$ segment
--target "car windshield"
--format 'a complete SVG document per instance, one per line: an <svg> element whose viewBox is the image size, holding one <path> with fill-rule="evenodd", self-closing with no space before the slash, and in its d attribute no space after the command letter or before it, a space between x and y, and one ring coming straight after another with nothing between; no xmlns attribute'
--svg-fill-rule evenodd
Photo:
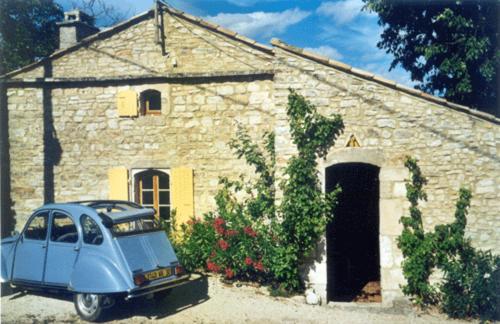
<svg viewBox="0 0 500 324"><path fill-rule="evenodd" d="M157 231L161 229L161 227L159 223L156 219L152 218L139 218L134 220L118 223L113 225L111 229L114 234L119 236L137 234L154 231Z"/></svg>

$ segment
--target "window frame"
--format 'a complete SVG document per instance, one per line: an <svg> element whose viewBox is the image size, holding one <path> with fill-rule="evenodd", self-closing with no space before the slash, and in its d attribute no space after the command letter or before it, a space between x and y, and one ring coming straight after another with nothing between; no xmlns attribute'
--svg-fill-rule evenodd
<svg viewBox="0 0 500 324"><path fill-rule="evenodd" d="M86 245L94 246L98 246L103 244L104 242L104 234L100 226L99 227L99 223L90 216L86 214L82 214L79 219L80 223L81 230L82 234L82 243ZM84 218L88 218L95 224L99 231L102 239L101 239L100 243L96 244L97 243L87 243L85 240L85 228L83 224L83 222Z"/></svg>
<svg viewBox="0 0 500 324"><path fill-rule="evenodd" d="M76 244L80 241L80 236L77 223L69 213L59 210L56 209L51 211L50 217L50 221L49 234L48 240L52 245L53 243L60 244ZM76 241L72 242L68 242L53 240L52 237L52 233L54 229L55 225L55 217L56 213L62 214L70 219L75 227L76 233L77 234Z"/></svg>
<svg viewBox="0 0 500 324"><path fill-rule="evenodd" d="M168 189L158 189L158 210L154 205L154 193L153 196L153 207L158 215L158 219L160 219L166 222L170 223L171 221L170 215L172 210L172 197L171 182L172 184L171 175L171 170L167 168L138 168L134 169L131 169L130 175L131 179L130 183L130 187L131 196L134 202L142 206L141 202L136 200L140 193L137 189L140 185L135 182L139 174L150 171L156 172L160 172L166 174L169 178L169 184ZM159 200L159 192L168 190L169 196L169 200L170 204L167 205L163 204L160 205ZM163 218L159 217L159 207L169 207L169 212L168 219ZM152 191L154 192L154 183ZM156 213L155 216L156 219Z"/></svg>
<svg viewBox="0 0 500 324"><path fill-rule="evenodd" d="M25 226L21 235L22 239L25 240L36 241L40 242L47 241L49 235L50 225L50 219L51 211L49 210L42 210L33 214L29 219ZM26 233L30 225L34 219L44 213L46 213L45 219L46 223L45 222L46 229L45 238L43 239L38 239L30 238L26 237Z"/></svg>
<svg viewBox="0 0 500 324"><path fill-rule="evenodd" d="M162 92L156 89L145 89L139 93L139 98L140 110L142 115L161 115L162 109ZM151 97L158 95L158 97L159 109L150 109Z"/></svg>

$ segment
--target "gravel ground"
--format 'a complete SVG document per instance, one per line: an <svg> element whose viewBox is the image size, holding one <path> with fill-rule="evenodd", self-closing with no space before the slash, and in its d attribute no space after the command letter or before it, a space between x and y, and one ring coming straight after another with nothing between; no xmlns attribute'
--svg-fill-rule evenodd
<svg viewBox="0 0 500 324"><path fill-rule="evenodd" d="M305 305L303 297L285 298L270 297L265 288L227 286L214 277L203 277L176 290L161 302L143 299L122 303L110 310L104 320L113 323L148 323L152 322L185 323L347 323L381 323L385 324L394 323L471 323L448 320L443 314L421 314L406 306L387 308L375 305L315 306ZM72 296L63 295L18 292L1 298L1 323L80 323L72 302Z"/></svg>

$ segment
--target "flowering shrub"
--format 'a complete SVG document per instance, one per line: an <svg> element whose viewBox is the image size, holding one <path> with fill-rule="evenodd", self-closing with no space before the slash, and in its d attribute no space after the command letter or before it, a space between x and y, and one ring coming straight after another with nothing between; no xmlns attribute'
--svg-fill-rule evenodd
<svg viewBox="0 0 500 324"><path fill-rule="evenodd" d="M215 198L217 207L215 212L205 215L203 221L195 221L183 226L184 240L178 246L178 256L186 267L191 270L203 268L209 271L222 274L228 279L236 278L250 280L271 282L275 291L286 292L300 290L303 286L299 272L300 261L315 247L320 236L324 233L327 222L331 219L336 200L337 190L326 195L322 192L317 173L317 159L325 156L327 152L343 129L343 122L339 115L328 118L317 113L316 108L295 92L290 90L287 109L292 139L297 147L298 155L291 158L281 182L283 197L281 205L277 206L275 199L275 166L276 160L273 133L265 133L263 149L253 142L249 134L240 127L234 140L229 143L239 158L244 157L247 163L255 168L257 178L252 181L247 181L241 176L239 181L231 181L225 177L220 179L221 188ZM238 192L247 194L244 199L236 199Z"/></svg>

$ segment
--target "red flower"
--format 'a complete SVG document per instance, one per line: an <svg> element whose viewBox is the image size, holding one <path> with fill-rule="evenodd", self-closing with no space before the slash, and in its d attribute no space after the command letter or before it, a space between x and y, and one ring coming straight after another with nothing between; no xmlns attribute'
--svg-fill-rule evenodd
<svg viewBox="0 0 500 324"><path fill-rule="evenodd" d="M218 234L223 235L224 235L224 227L225 221L221 217L217 217L214 221L214 225L213 223L214 228Z"/></svg>
<svg viewBox="0 0 500 324"><path fill-rule="evenodd" d="M246 257L245 260L245 264L248 266L252 265L253 261L250 257Z"/></svg>
<svg viewBox="0 0 500 324"><path fill-rule="evenodd" d="M264 271L264 267L261 261L260 260L258 261L255 263L254 262L254 266L255 270L260 271Z"/></svg>
<svg viewBox="0 0 500 324"><path fill-rule="evenodd" d="M257 235L257 234L250 226L246 226L245 228L244 226L244 230L245 234L246 234L252 237L256 237Z"/></svg>
<svg viewBox="0 0 500 324"><path fill-rule="evenodd" d="M225 275L227 279L229 279L233 278L235 274L233 270L230 268L226 268L225 271Z"/></svg>
<svg viewBox="0 0 500 324"><path fill-rule="evenodd" d="M219 247L224 251L226 251L228 249L229 245L227 242L222 239L221 238L218 242Z"/></svg>
<svg viewBox="0 0 500 324"><path fill-rule="evenodd" d="M225 232L226 236L230 237L238 235L239 232L236 230L228 230Z"/></svg>
<svg viewBox="0 0 500 324"><path fill-rule="evenodd" d="M210 261L207 261L207 269L210 271L214 272L218 272L220 271L220 267L215 263Z"/></svg>

